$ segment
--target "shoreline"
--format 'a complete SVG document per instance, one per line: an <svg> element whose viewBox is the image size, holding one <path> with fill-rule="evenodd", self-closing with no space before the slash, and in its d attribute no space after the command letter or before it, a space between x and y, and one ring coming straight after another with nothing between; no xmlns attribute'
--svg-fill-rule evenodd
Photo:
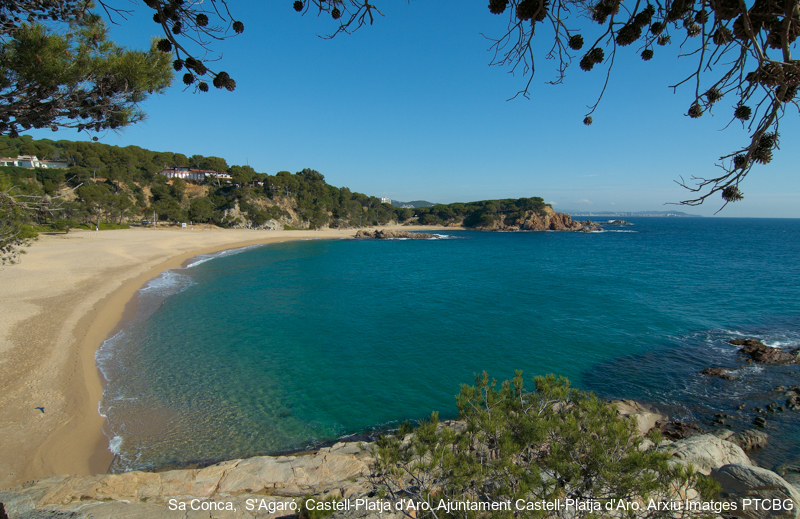
<svg viewBox="0 0 800 519"><path fill-rule="evenodd" d="M118 331L135 309L135 295L140 288L166 270L179 268L196 256L249 246L307 239L340 239L352 237L357 230L288 231L220 230L186 230L168 228L89 231L43 235L27 249L20 264L0 268L0 283L6 288L0 296L0 378L3 382L0 405L5 410L0 420L0 465L8 468L0 477L0 489L32 480L59 474L87 475L106 472L113 459L104 430L105 418L99 414L98 407L105 383L93 357L103 342ZM391 226L414 231L416 227Z"/></svg>

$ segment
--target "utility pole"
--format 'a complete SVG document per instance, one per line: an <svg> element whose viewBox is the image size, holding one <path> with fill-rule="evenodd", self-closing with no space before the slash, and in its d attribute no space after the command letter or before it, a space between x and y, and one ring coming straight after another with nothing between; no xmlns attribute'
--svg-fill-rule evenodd
<svg viewBox="0 0 800 519"><path fill-rule="evenodd" d="M156 227L156 217L155 210L153 210L153 222L154 230Z"/></svg>

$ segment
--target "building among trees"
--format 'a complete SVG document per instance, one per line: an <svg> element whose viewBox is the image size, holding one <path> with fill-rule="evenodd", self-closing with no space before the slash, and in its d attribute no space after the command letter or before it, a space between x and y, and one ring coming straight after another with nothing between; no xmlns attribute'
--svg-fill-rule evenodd
<svg viewBox="0 0 800 519"><path fill-rule="evenodd" d="M27 168L67 168L69 163L65 160L40 160L34 155L19 155L15 158L9 157L4 157L0 158L0 166L13 166Z"/></svg>
<svg viewBox="0 0 800 519"><path fill-rule="evenodd" d="M172 168L166 168L159 172L159 174L171 179L179 179L199 182L204 180L208 177L213 177L213 179L218 180L230 181L232 178L229 173L210 170L194 169L180 166L176 166Z"/></svg>

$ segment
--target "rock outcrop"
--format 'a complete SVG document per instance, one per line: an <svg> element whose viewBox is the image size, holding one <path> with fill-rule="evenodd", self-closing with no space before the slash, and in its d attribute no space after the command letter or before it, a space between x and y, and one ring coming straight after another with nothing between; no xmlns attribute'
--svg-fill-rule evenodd
<svg viewBox="0 0 800 519"><path fill-rule="evenodd" d="M794 385L787 388L785 387L779 388L786 398L785 404L787 408L797 411L800 411L800 385Z"/></svg>
<svg viewBox="0 0 800 519"><path fill-rule="evenodd" d="M800 519L800 493L789 483L777 474L766 469L746 464L728 464L712 471L710 475L721 485L723 494L726 499L737 503L737 510L732 515L748 519L775 518ZM762 506L756 506L751 502L755 500L769 500L769 507L763 506L764 501L761 501ZM751 500L749 506L745 506L745 500ZM776 507L773 500L777 500L781 504Z"/></svg>
<svg viewBox="0 0 800 519"><path fill-rule="evenodd" d="M697 373L708 376L720 377L726 380L735 380L738 378L731 374L731 370L724 368L706 368L701 371Z"/></svg>
<svg viewBox="0 0 800 519"><path fill-rule="evenodd" d="M706 433L705 431L696 424L692 423L687 423L679 421L660 421L655 425L661 432L664 438L672 440L679 440Z"/></svg>
<svg viewBox="0 0 800 519"><path fill-rule="evenodd" d="M768 443L769 435L762 431L754 429L749 429L736 433L728 429L718 429L712 433L717 437L735 444L745 451L750 451L755 449L762 448Z"/></svg>
<svg viewBox="0 0 800 519"><path fill-rule="evenodd" d="M770 347L755 339L745 339L741 340L732 340L728 342L733 345L744 346L739 350L739 354L757 363L772 364L781 364L800 363L800 348L789 350L774 347Z"/></svg>
<svg viewBox="0 0 800 519"><path fill-rule="evenodd" d="M356 239L435 239L439 236L432 234L391 230L381 229L377 229L373 231L365 230L359 230L354 237Z"/></svg>
<svg viewBox="0 0 800 519"><path fill-rule="evenodd" d="M655 427L657 422L667 418L651 408L639 402L632 400L618 400L610 402L616 409L618 415L628 417L635 420L637 424L637 431L640 436L645 436L649 431Z"/></svg>
<svg viewBox="0 0 800 519"><path fill-rule="evenodd" d="M751 462L745 453L739 446L710 434L689 437L658 448L670 452L675 459L685 464L691 464L697 471L706 475L710 474L713 469L726 465L732 464L751 465Z"/></svg>
<svg viewBox="0 0 800 519"><path fill-rule="evenodd" d="M274 457L268 456L228 461L200 469L173 470L157 473L134 471L121 474L108 474L89 476L52 476L0 492L0 500L12 519L30 519L38 517L89 519L113 518L210 517L209 510L214 511L213 517L228 518L269 518L290 515L283 507L306 495L332 496L339 499L366 495L372 487L367 480L371 458L369 451L354 443L339 443L312 454ZM170 507L181 507L181 502L189 513L178 514Z"/></svg>
<svg viewBox="0 0 800 519"><path fill-rule="evenodd" d="M535 211L526 211L523 216L510 221L506 218L500 221L496 221L490 225L476 226L475 230L500 231L574 231L586 232L599 231L603 229L597 224L588 220L584 222L573 221L571 215L564 213L557 213L550 206L545 206L542 213Z"/></svg>

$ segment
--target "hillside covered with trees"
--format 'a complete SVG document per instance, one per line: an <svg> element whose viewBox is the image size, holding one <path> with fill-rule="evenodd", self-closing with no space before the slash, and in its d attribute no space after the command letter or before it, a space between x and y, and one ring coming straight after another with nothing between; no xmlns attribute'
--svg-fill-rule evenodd
<svg viewBox="0 0 800 519"><path fill-rule="evenodd" d="M229 165L224 158L168 152L155 152L134 146L120 147L93 142L34 140L28 136L18 138L0 137L0 155L13 158L22 155L34 155L41 159L67 161L67 168L42 168L0 167L0 184L20 195L42 196L54 200L52 206L36 215L36 225L65 230L80 225L127 224L153 220L166 223L212 224L221 227L268 228L350 228L379 224L410 223L490 228L496 223L507 224L532 211L543 215L546 205L541 197L461 203L415 208L400 208L384 203L376 197L329 185L321 173L310 168L296 173L281 171L274 174L261 173L246 165ZM200 182L169 179L158 172L175 166L227 172L232 179L224 181L210 177Z"/></svg>

